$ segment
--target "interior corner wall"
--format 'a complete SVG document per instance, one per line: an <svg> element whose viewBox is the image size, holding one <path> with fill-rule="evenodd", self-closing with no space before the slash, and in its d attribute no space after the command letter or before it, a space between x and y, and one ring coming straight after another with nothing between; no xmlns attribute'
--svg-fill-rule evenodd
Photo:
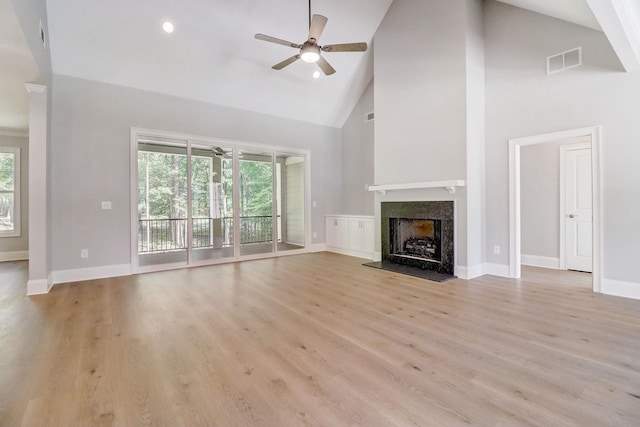
<svg viewBox="0 0 640 427"><path fill-rule="evenodd" d="M7 254L28 251L29 235L29 220L28 211L29 189L29 151L28 138L19 136L9 136L0 134L0 146L13 147L20 148L20 213L21 235L17 237L6 237L0 238L0 258L3 258L2 254Z"/></svg>
<svg viewBox="0 0 640 427"><path fill-rule="evenodd" d="M604 33L489 0L485 5L485 18L487 107L487 248L497 244L507 249L509 240L508 139L598 125L602 126L601 160L602 190L602 241L604 278L639 288L640 265L637 261L640 250L640 171L637 160L640 156L640 128L637 124L637 113L640 109L640 72L625 73ZM550 75L546 75L546 57L578 46L582 46L583 66ZM487 250L487 262L508 265L508 250L496 255Z"/></svg>
<svg viewBox="0 0 640 427"><path fill-rule="evenodd" d="M53 270L57 271L130 264L130 128L136 127L278 146L311 150L311 197L318 207L313 208L311 229L320 236L311 243L323 243L325 214L338 212L341 204L341 169L336 159L340 154L340 129L285 119L119 86L55 75L53 81L53 106L51 128L51 205ZM112 201L113 210L101 210L102 200ZM89 249L89 259L80 259L80 249Z"/></svg>
<svg viewBox="0 0 640 427"><path fill-rule="evenodd" d="M466 14L465 36L466 46L466 173L466 180L467 210L466 215L467 227L467 259L468 277L474 277L483 274L485 259L485 163L485 78L484 47L483 14L483 2L479 0L465 0Z"/></svg>
<svg viewBox="0 0 640 427"><path fill-rule="evenodd" d="M365 188L374 184L374 121L365 122L365 115L374 111L374 85L372 80L342 128L342 156L342 208L341 213L355 215L374 215L374 194Z"/></svg>
<svg viewBox="0 0 640 427"><path fill-rule="evenodd" d="M442 180L465 179L466 171L466 20L465 2L446 0L394 0L374 37L374 94L376 110L375 129L375 184L393 184Z"/></svg>
<svg viewBox="0 0 640 427"><path fill-rule="evenodd" d="M23 33L31 52L40 73L41 82L24 82L27 83L41 83L49 87L52 77L52 69L50 51L48 40L48 22L46 4L45 0L11 0L12 5L22 29ZM40 38L40 26L41 22L44 28L46 44L45 49Z"/></svg>

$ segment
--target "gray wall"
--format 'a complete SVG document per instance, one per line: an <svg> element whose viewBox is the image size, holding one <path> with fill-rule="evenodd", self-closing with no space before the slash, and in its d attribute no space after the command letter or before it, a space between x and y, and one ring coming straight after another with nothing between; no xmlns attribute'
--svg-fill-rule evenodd
<svg viewBox="0 0 640 427"><path fill-rule="evenodd" d="M559 254L559 151L560 142L521 147L521 254L558 258Z"/></svg>
<svg viewBox="0 0 640 427"><path fill-rule="evenodd" d="M317 232L318 237L313 243L324 242L324 214L340 212L342 178L339 161L341 145L339 129L283 119L139 90L56 75L53 82L53 106L51 127L52 235L53 270L62 270L130 263L130 127L139 127L311 150L311 198L318 203L312 214L312 230ZM102 200L112 200L113 210L103 211L99 205ZM80 259L80 251L84 248L89 248L89 259Z"/></svg>
<svg viewBox="0 0 640 427"><path fill-rule="evenodd" d="M342 128L342 147L341 156L343 181L342 186L342 210L338 213L357 215L374 215L374 194L366 190L366 186L374 184L374 121L365 122L364 118L366 114L374 111L374 85L372 80Z"/></svg>
<svg viewBox="0 0 640 427"><path fill-rule="evenodd" d="M0 237L0 253L7 252L15 252L28 250L28 225L28 207L29 185L28 177L29 173L28 138L24 137L0 135L0 146L17 147L21 149L20 152L20 190L21 204L20 208L21 224L21 235L18 237Z"/></svg>
<svg viewBox="0 0 640 427"><path fill-rule="evenodd" d="M588 126L603 125L602 161L604 276L609 279L639 283L640 265L637 258L640 253L640 128L637 124L640 105L640 72L623 73L622 67L603 33L516 8L490 0L485 6L487 110L487 246L500 245L508 248L508 139ZM582 45L583 53L583 66L553 75L546 75L546 57ZM508 265L507 250L497 256L487 250L487 262Z"/></svg>
<svg viewBox="0 0 640 427"><path fill-rule="evenodd" d="M417 0L395 0L376 33L374 46L375 94L376 119L375 124L375 184L394 184L452 180L468 180L466 188L459 188L455 195L450 195L442 188L410 193L405 191L379 196L380 201L395 201L399 198L420 197L424 200L454 200L456 204L456 265L471 268L466 272L457 272L464 277L482 274L484 257L484 120L484 52L482 2L478 0L433 0L428 2Z"/></svg>
<svg viewBox="0 0 640 427"><path fill-rule="evenodd" d="M466 47L466 2L446 0L395 0L375 35L374 51L375 98L376 115L375 126L375 184L389 184L458 179L466 179L466 107L466 71L467 52Z"/></svg>

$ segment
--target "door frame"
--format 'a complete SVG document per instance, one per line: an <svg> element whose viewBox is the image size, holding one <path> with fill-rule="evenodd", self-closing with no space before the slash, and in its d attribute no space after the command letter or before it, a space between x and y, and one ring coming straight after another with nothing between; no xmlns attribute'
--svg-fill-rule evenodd
<svg viewBox="0 0 640 427"><path fill-rule="evenodd" d="M266 258L311 252L312 240L311 222L312 218L311 171L311 151L307 149L279 146L227 139L134 127L130 127L130 134L130 252L131 270L133 274L140 273L193 267L233 262L245 260ZM138 139L144 139L187 142L187 148L194 144L221 145L232 148L234 152L234 178L238 167L238 150L255 150L272 152L274 154L287 154L304 157L305 225L305 248L283 252L276 251L264 254L248 255L241 256L238 252L234 252L234 257L190 263L163 264L159 265L140 267L138 261L138 243L137 239L138 221ZM234 230L234 239L239 239L238 230ZM237 225L238 221L234 221L234 229ZM234 204L238 198L234 196ZM238 207L234 205L234 213ZM234 186L234 193L238 186ZM234 248L238 247L236 242Z"/></svg>
<svg viewBox="0 0 640 427"><path fill-rule="evenodd" d="M585 149L591 149L591 143L576 143L574 144L561 145L559 148L559 157L560 167L559 184L560 186L559 191L560 197L559 204L560 210L559 215L560 219L559 224L559 268L562 270L567 270L566 263L566 226L565 222L566 208L566 182L565 177L566 161L565 157L569 151Z"/></svg>
<svg viewBox="0 0 640 427"><path fill-rule="evenodd" d="M564 139L587 136L591 138L590 145L592 152L592 210L593 264L592 280L594 292L602 292L602 231L601 220L602 216L601 167L601 159L600 150L602 138L601 133L601 125L517 138L509 139L509 278L521 278L521 197L520 166L521 147L526 146L548 143Z"/></svg>

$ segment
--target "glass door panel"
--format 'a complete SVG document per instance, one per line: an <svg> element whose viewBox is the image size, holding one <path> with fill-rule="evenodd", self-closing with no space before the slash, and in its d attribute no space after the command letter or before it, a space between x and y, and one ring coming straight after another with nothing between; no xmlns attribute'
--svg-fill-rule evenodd
<svg viewBox="0 0 640 427"><path fill-rule="evenodd" d="M277 172L276 187L278 214L277 219L278 235L277 251L284 251L300 249L305 248L305 182L304 157L284 154L276 156L276 168Z"/></svg>
<svg viewBox="0 0 640 427"><path fill-rule="evenodd" d="M239 197L238 201L239 209L239 222L238 226L240 249L240 256L274 252L274 228L273 219L274 215L273 186L274 172L272 154L246 151L241 151L239 155Z"/></svg>
<svg viewBox="0 0 640 427"><path fill-rule="evenodd" d="M232 149L219 147L191 144L191 183L192 199L191 204L192 226L192 255L191 260L195 262L234 257L232 184L233 168Z"/></svg>
<svg viewBox="0 0 640 427"><path fill-rule="evenodd" d="M188 243L187 234L188 225L187 206L187 150L186 143L178 143L147 141L139 141L138 146L138 266L147 266L163 264L186 263Z"/></svg>

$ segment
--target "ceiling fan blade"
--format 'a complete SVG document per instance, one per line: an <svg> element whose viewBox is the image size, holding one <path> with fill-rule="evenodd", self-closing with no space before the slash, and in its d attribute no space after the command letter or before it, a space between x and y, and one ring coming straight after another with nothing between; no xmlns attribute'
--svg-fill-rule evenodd
<svg viewBox="0 0 640 427"><path fill-rule="evenodd" d="M297 54L273 66L272 68L276 70L280 70L296 61L300 58L300 54Z"/></svg>
<svg viewBox="0 0 640 427"><path fill-rule="evenodd" d="M273 37L259 33L254 36L256 39L264 41L282 45L294 48L301 48L301 45L291 42Z"/></svg>
<svg viewBox="0 0 640 427"><path fill-rule="evenodd" d="M331 75L335 73L336 71L322 56L318 59L317 63L319 67L323 72L326 75Z"/></svg>
<svg viewBox="0 0 640 427"><path fill-rule="evenodd" d="M367 43L362 42L360 43L352 43L340 44L326 45L322 47L322 51L329 52L363 52L367 50Z"/></svg>
<svg viewBox="0 0 640 427"><path fill-rule="evenodd" d="M320 37L328 20L325 16L316 14L314 14L311 21L309 32L309 40L314 39L317 41Z"/></svg>

